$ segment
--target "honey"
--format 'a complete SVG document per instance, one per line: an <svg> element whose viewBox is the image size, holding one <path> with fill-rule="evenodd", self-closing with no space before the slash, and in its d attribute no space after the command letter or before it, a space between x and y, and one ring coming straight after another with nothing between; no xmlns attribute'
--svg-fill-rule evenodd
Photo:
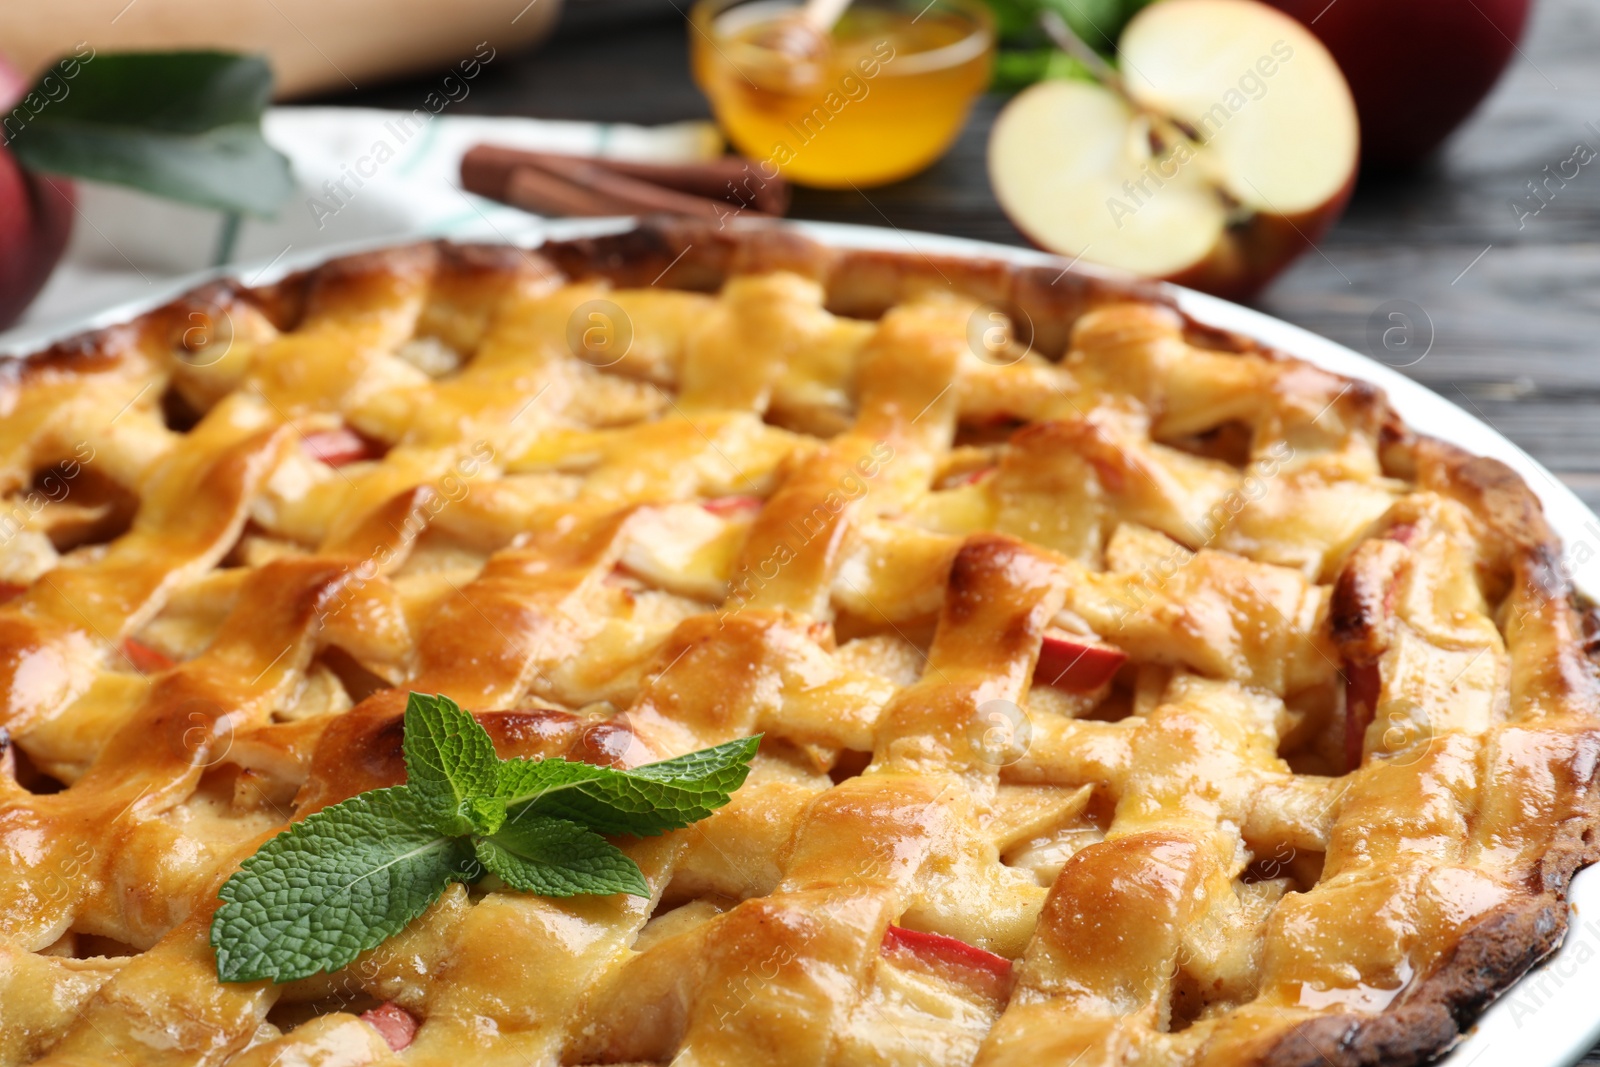
<svg viewBox="0 0 1600 1067"><path fill-rule="evenodd" d="M988 83L993 49L993 30L987 10L976 0L909 0L903 7L895 0L860 0L837 21L820 55L794 55L768 48L774 22L797 16L798 6L785 0L703 0L691 16L691 57L694 73L727 137L750 160L756 176L769 179L779 173L800 184L826 188L879 185L910 176L934 162L957 137L973 101Z"/></svg>

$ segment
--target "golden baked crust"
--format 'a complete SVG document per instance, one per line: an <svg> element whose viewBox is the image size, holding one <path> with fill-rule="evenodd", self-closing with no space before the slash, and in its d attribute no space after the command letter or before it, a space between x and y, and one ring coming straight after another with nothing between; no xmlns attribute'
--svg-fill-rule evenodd
<svg viewBox="0 0 1600 1067"><path fill-rule="evenodd" d="M786 229L653 223L618 236L518 249L422 244L341 259L261 289L219 282L139 318L0 367L0 723L0 1064L676 1064L1419 1063L1453 1043L1482 1007L1560 941L1571 874L1595 858L1599 706L1583 620L1538 502L1511 470L1407 431L1378 391L1184 318L1159 288L990 261L827 249ZM446 693L477 714L504 757L558 755L632 765L764 731L749 783L712 819L658 839L624 842L656 896L553 899L458 885L402 934L338 973L288 984L218 984L206 935L221 880L289 820L402 777L399 718L407 689ZM421 1024L402 1053L384 1016Z"/></svg>

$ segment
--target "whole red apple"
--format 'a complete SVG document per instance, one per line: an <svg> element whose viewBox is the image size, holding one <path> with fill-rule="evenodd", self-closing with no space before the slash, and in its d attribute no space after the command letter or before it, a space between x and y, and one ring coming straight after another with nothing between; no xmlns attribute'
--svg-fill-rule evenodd
<svg viewBox="0 0 1600 1067"><path fill-rule="evenodd" d="M1468 116L1498 80L1523 31L1531 0L1367 0L1268 0L1312 29L1334 56L1349 83L1359 114L1363 163L1381 168L1403 167L1423 160Z"/></svg>
<svg viewBox="0 0 1600 1067"><path fill-rule="evenodd" d="M0 329L12 324L44 285L65 248L71 232L74 209L74 190L69 181L23 172L10 152L0 147ZM0 115L9 114L26 91L26 82L0 58ZM18 136L26 136L26 127L14 122L5 127Z"/></svg>

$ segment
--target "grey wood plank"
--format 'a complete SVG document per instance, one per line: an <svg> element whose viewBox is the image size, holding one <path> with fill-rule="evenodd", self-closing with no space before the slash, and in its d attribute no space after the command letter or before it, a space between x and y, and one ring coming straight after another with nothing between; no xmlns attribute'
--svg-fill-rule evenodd
<svg viewBox="0 0 1600 1067"><path fill-rule="evenodd" d="M1324 245L1325 260L1314 254L1296 265L1258 301L1262 309L1342 343L1440 389L1457 383L1532 384L1530 391L1600 392L1600 364L1595 327L1600 326L1600 239L1591 242L1549 246L1517 245L1488 248L1488 242L1439 244L1428 249L1375 245ZM1432 338L1423 357L1411 351L1388 351L1382 343L1386 309L1395 300L1411 301L1424 314L1416 319L1418 346Z"/></svg>

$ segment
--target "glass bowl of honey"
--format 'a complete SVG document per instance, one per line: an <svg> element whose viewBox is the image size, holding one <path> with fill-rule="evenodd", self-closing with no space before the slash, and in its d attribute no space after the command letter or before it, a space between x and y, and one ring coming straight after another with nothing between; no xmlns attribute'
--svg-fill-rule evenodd
<svg viewBox="0 0 1600 1067"><path fill-rule="evenodd" d="M699 0L690 14L691 61L695 77L729 140L769 180L778 173L799 184L830 189L880 185L913 175L938 159L959 134L972 104L989 82L995 39L992 15L981 0L856 0L810 52L775 46L775 29L799 17L797 0Z"/></svg>

